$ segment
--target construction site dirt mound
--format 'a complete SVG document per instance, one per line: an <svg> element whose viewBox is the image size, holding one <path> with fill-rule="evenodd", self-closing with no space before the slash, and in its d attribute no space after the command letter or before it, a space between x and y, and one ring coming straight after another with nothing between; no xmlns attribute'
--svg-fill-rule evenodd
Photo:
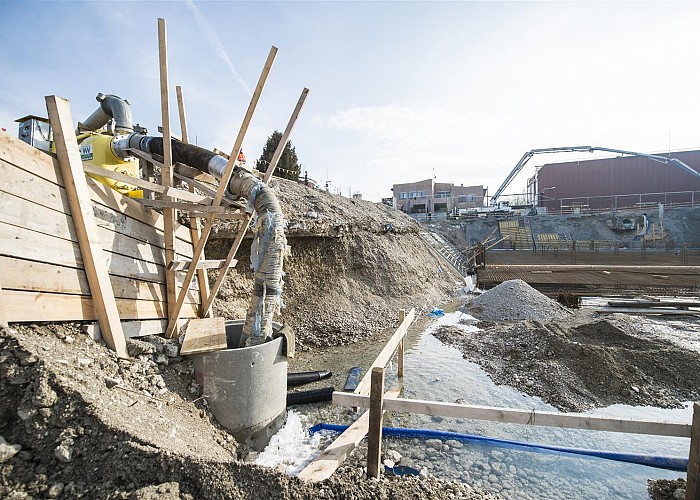
<svg viewBox="0 0 700 500"><path fill-rule="evenodd" d="M580 411L617 404L644 405L668 408L681 407L684 402L700 398L700 353L682 348L668 341L646 338L635 328L634 320L621 317L617 319L597 319L580 324L570 321L553 322L545 324L535 321L525 321L514 324L492 323L478 325L485 329L470 333L454 327L439 329L434 335L444 343L459 348L465 358L482 366L496 383L510 385L525 393L541 397L546 402L563 411Z"/></svg>
<svg viewBox="0 0 700 500"><path fill-rule="evenodd" d="M377 498L490 498L466 485L419 478L367 480L360 469L342 468L328 481L312 484L239 459L248 452L217 425L203 399L196 397L197 390L189 361L179 357L170 343L156 337L128 345L132 360L118 360L112 351L81 333L78 324L49 325L0 329L0 498L16 499L45 498L183 499L340 498L372 499Z"/></svg>
<svg viewBox="0 0 700 500"><path fill-rule="evenodd" d="M280 199L288 226L287 240L290 252L284 263L285 285L282 297L286 308L275 318L290 325L296 333L297 345L300 350L357 343L395 324L398 309L422 308L438 305L450 300L455 289L464 284L460 277L435 256L419 236L420 227L417 222L401 212L381 204L334 195L281 179L274 179L272 185ZM214 314L230 319L243 318L251 296L253 284L250 266L250 240L245 239L237 255L239 264L229 272L214 303ZM206 248L207 258L225 258L235 235L235 223L227 222L219 225Z"/></svg>
<svg viewBox="0 0 700 500"><path fill-rule="evenodd" d="M548 321L567 318L569 312L559 304L533 288L523 280L517 279L503 282L493 288L486 291L468 304L468 312L476 318L494 321L520 321L525 320Z"/></svg>

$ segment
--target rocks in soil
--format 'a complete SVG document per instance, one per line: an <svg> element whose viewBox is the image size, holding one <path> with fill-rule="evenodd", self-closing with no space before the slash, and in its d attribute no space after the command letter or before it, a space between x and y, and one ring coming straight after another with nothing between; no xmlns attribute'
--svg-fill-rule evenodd
<svg viewBox="0 0 700 500"><path fill-rule="evenodd" d="M547 297L520 279L503 282L474 298L469 305L469 313L479 319L495 321L509 321L532 320L546 322L565 318L569 315L557 302Z"/></svg>
<svg viewBox="0 0 700 500"><path fill-rule="evenodd" d="M4 438L0 435L0 463L5 463L18 453L20 452L22 448L21 445L13 445L6 442Z"/></svg>

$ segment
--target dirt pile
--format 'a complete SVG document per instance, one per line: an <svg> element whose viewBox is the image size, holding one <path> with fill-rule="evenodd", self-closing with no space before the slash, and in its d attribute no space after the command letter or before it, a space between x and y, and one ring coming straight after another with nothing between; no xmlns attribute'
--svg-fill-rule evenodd
<svg viewBox="0 0 700 500"><path fill-rule="evenodd" d="M557 323L522 322L514 325L494 324L482 331L467 333L453 329L442 329L434 335L443 342L459 348L466 358L481 365L496 383L511 385L526 393L539 396L546 402L563 411L580 411L619 403L663 407L680 407L682 402L700 398L700 354L661 340L645 339L637 334L632 321L603 319L576 325Z"/></svg>
<svg viewBox="0 0 700 500"><path fill-rule="evenodd" d="M290 254L285 260L285 284L283 299L286 307L276 320L285 321L296 331L299 350L344 345L358 342L394 325L398 309L438 305L448 300L455 288L462 284L460 277L452 272L432 254L418 234L420 227L414 220L399 211L383 205L361 200L350 199L311 189L290 181L276 179L271 182L281 201L289 229L287 235ZM214 303L215 314L230 319L243 318L252 290L252 273L250 269L250 240L245 239L237 256L239 264L229 272ZM207 258L223 258L230 247L237 224L228 222L217 226L213 238L206 248Z"/></svg>
<svg viewBox="0 0 700 500"><path fill-rule="evenodd" d="M362 470L344 468L322 484L307 484L273 470L243 462L236 457L247 453L226 431L218 427L204 401L195 395L198 389L191 375L191 364L178 356L171 343L155 337L128 345L132 360L118 360L112 351L82 334L77 324L0 328L0 498L17 499L40 498L225 499L378 498L489 498L465 485L441 482L431 478L365 480Z"/></svg>
<svg viewBox="0 0 700 500"><path fill-rule="evenodd" d="M534 320L543 322L566 318L569 314L561 305L536 290L521 279L504 281L495 287L484 292L468 304L468 313L480 319L495 321L511 321Z"/></svg>

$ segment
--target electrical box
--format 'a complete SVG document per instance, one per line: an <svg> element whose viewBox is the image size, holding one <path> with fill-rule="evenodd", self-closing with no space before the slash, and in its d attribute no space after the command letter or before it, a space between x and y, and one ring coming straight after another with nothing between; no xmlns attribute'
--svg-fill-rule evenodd
<svg viewBox="0 0 700 500"><path fill-rule="evenodd" d="M33 115L29 115L14 121L19 123L18 137L23 141L38 149L48 152L51 152L51 129L48 119Z"/></svg>

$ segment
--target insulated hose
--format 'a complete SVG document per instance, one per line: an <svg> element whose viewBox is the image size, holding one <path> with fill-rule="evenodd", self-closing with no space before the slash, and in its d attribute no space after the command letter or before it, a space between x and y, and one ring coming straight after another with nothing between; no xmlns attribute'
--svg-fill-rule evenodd
<svg viewBox="0 0 700 500"><path fill-rule="evenodd" d="M279 202L273 190L250 172L235 165L228 187L229 192L236 198L245 198L247 202L246 213L257 212L257 221L253 229L254 236L251 248L251 267L254 271L254 284L253 293L246 315L239 347L246 347L262 344L273 335L272 323L273 315L284 306L281 297L283 286L283 260L287 252L286 237L284 233L285 221ZM192 167L221 179L228 163L227 159L203 148L172 139L172 160ZM163 155L163 138L133 133L127 136L115 137L113 144L114 153L123 158L129 155L129 149L136 149L151 154Z"/></svg>
<svg viewBox="0 0 700 500"><path fill-rule="evenodd" d="M417 429L384 427L382 431L384 435L390 436L453 439L461 441L481 442L491 444L497 447L510 448L523 448L542 453L557 452L593 457L647 466L662 469L683 472L688 470L688 459L681 457L670 457L623 453L588 449L565 447L487 437L475 435L428 429ZM328 430L336 432L344 432L349 426L321 423L310 428L308 433L313 434L321 430Z"/></svg>

